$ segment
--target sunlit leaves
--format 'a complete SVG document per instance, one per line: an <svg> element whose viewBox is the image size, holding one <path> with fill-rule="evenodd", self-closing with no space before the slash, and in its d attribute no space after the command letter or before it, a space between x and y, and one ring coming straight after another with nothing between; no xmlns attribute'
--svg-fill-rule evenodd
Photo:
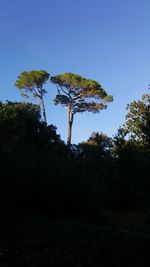
<svg viewBox="0 0 150 267"><path fill-rule="evenodd" d="M34 98L39 98L42 94L42 96L47 92L44 87L43 89L44 84L48 81L50 75L45 71L43 70L41 70L37 71L33 70L29 72L25 71L21 73L17 80L15 84L16 87L21 90L22 95L28 98L31 96Z"/></svg>
<svg viewBox="0 0 150 267"><path fill-rule="evenodd" d="M78 112L83 112L87 111L96 113L103 109L107 107L106 102L110 102L114 99L111 95L107 95L106 91L103 89L99 83L93 80L87 79L76 74L70 73L64 73L64 74L51 77L51 82L57 85L59 95L56 96L55 101L54 99L55 104L61 104L64 106L70 106L72 110L73 115L74 114Z"/></svg>
<svg viewBox="0 0 150 267"><path fill-rule="evenodd" d="M127 109L129 111L126 117L126 120L125 127L132 138L142 143L149 142L148 140L150 139L150 94L146 94L142 96L142 100L134 101L132 103L128 104Z"/></svg>

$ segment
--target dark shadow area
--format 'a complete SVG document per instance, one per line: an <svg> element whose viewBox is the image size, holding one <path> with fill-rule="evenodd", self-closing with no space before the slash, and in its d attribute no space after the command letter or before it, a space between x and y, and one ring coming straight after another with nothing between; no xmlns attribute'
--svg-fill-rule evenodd
<svg viewBox="0 0 150 267"><path fill-rule="evenodd" d="M141 126L141 135L134 138L131 134L128 139L126 136L133 131L130 126L120 129L113 139L102 133L93 133L89 139L85 142L67 147L56 132L56 127L52 125L46 126L41 120L39 106L28 103L16 103L9 102L0 104L0 207L1 215L0 226L1 230L0 247L0 266L58 266L145 266L149 256L148 249L150 245L150 171L149 112L146 118L146 123ZM130 109L129 115L133 111Z"/></svg>

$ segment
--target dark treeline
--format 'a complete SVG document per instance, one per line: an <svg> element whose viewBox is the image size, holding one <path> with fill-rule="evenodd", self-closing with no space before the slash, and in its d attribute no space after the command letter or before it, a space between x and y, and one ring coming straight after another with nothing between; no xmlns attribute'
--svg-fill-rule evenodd
<svg viewBox="0 0 150 267"><path fill-rule="evenodd" d="M0 168L1 172L0 179L0 188L1 208L9 208L13 207L38 213L46 214L53 219L69 219L82 220L93 222L101 220L103 211L117 212L146 210L148 205L148 199L150 184L149 179L150 175L149 171L150 161L150 95L144 95L142 100L135 101L128 105L128 113L123 127L118 129L118 131L114 138L109 138L106 134L96 132L92 133L88 140L77 145L66 145L57 133L55 126L45 124L41 118L40 113L40 106L29 103L22 103L12 102L0 103Z"/></svg>

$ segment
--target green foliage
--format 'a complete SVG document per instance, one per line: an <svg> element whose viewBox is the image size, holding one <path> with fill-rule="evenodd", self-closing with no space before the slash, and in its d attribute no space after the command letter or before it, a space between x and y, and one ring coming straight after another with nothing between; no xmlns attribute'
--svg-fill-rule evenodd
<svg viewBox="0 0 150 267"><path fill-rule="evenodd" d="M58 87L58 94L54 100L55 104L61 104L66 107L70 106L72 110L73 115L74 114L78 112L83 112L87 111L98 112L102 109L106 108L106 103L111 101L113 100L112 96L107 95L106 91L103 89L99 83L93 80L87 79L80 76L76 74L70 73L64 73L64 74L51 77L51 82L57 85Z"/></svg>
<svg viewBox="0 0 150 267"><path fill-rule="evenodd" d="M127 106L128 113L125 122L124 127L119 129L117 134L114 139L114 143L113 152L115 157L116 171L115 175L114 180L116 187L114 191L113 199L117 198L116 199L115 207L117 207L116 203L120 203L120 208L118 204L120 210L124 208L128 210L133 208L136 209L144 207L147 197L149 194L149 179L150 173L149 169L150 159L150 94L142 95L142 100L134 101Z"/></svg>
<svg viewBox="0 0 150 267"><path fill-rule="evenodd" d="M106 151L110 149L112 145L112 141L111 138L109 138L106 134L95 132L93 132L89 139L87 141L88 144L97 146L101 148L101 150L102 150Z"/></svg>
<svg viewBox="0 0 150 267"><path fill-rule="evenodd" d="M68 138L67 142L69 146L71 142L71 136L73 120L75 114L78 113L82 113L86 111L96 113L103 109L106 109L107 105L107 103L112 101L113 97L109 95L107 95L106 91L103 89L99 83L93 80L87 79L80 76L76 74L70 73L64 73L64 74L51 77L50 79L52 83L56 85L58 93L55 98L54 101L55 105L60 104L68 109Z"/></svg>
<svg viewBox="0 0 150 267"><path fill-rule="evenodd" d="M8 102L4 104L0 101L0 167L1 171L0 182L0 199L4 196L8 200L18 206L47 214L54 218L60 219L64 218L76 220L84 220L88 222L99 222L101 219L101 213L103 210L116 211L126 211L141 210L144 205L145 191L149 197L149 166L150 162L149 151L149 95L145 95L142 101L131 103L125 126L119 129L117 134L113 139L102 133L93 132L86 142L83 142L78 145L68 147L61 141L60 137L56 132L56 127L52 125L45 125L42 121L40 115L40 106L27 103ZM75 90L82 92L80 86L82 81L82 86L85 90L83 98L86 94L85 84L93 85L95 82L86 82L79 77L69 74L58 88L62 105L68 107L72 108L70 115L74 115L76 112L75 106L67 106L72 104L71 100L72 98L79 103L79 99ZM69 95L62 94L64 89ZM85 100L89 101L90 97L88 92L88 96ZM103 91L102 96L106 97Z"/></svg>
<svg viewBox="0 0 150 267"><path fill-rule="evenodd" d="M35 98L39 98L44 95L44 94L48 92L43 88L43 86L48 80L50 75L45 71L43 70L37 71L33 70L29 72L25 71L21 73L16 82L15 85L17 88L24 91L22 94L24 96L28 98L30 97L30 95Z"/></svg>
<svg viewBox="0 0 150 267"><path fill-rule="evenodd" d="M43 97L47 92L44 86L48 80L50 75L49 75L46 71L42 70L37 71L33 70L29 72L27 72L25 71L21 73L17 80L15 84L16 87L21 90L21 94L27 98L29 98L38 99L40 103L43 115L43 118L46 126L47 122L45 108L44 101Z"/></svg>
<svg viewBox="0 0 150 267"><path fill-rule="evenodd" d="M96 162L102 160L102 159L106 160L107 158L111 158L112 140L106 135L102 133L94 132L92 134L86 142L83 142L79 144L79 149L81 156L82 154L84 158L90 157L92 161L93 160L95 159Z"/></svg>
<svg viewBox="0 0 150 267"><path fill-rule="evenodd" d="M142 96L142 100L136 101L134 101L127 106L128 113L126 117L125 127L131 138L137 141L139 144L144 145L150 145L150 94L147 94Z"/></svg>

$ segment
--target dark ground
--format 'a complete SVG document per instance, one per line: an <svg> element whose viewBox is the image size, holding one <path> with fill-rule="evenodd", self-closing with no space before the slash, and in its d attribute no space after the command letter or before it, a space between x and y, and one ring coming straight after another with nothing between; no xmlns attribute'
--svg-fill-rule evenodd
<svg viewBox="0 0 150 267"><path fill-rule="evenodd" d="M108 266L120 267L129 266L150 266L149 256L150 254L150 231L144 221L144 215L142 212L117 214L107 214L107 219L109 222L97 224L89 224L85 222L81 222L65 220L53 221L43 216L39 216L25 213L11 211L13 212L2 212L0 224L0 266L17 266L15 267L32 266L42 267L49 266L77 266L75 267L89 266L94 267L99 266L103 267Z"/></svg>

